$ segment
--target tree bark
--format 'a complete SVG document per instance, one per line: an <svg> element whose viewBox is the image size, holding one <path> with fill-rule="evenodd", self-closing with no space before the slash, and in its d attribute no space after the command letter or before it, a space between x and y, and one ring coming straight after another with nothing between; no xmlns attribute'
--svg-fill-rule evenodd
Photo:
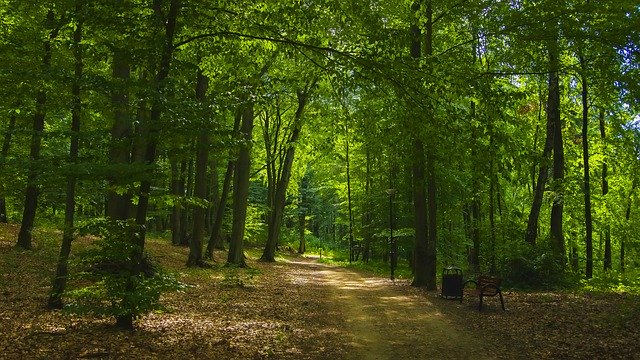
<svg viewBox="0 0 640 360"><path fill-rule="evenodd" d="M368 146L366 148L366 168L365 191L365 200L366 204L363 215L363 241L362 260L365 262L369 262L371 249L372 235L371 231L372 225L372 210L374 207L371 200L372 196L371 194L372 178L371 152Z"/></svg>
<svg viewBox="0 0 640 360"><path fill-rule="evenodd" d="M205 127L201 130L197 140L196 171L194 190L194 197L200 199L204 204L207 196L207 169L209 161L208 157L209 149L209 129ZM202 253L202 246L204 239L206 216L206 209L200 204L195 206L193 215L194 223L193 235L190 240L190 249L187 266L191 267L204 265ZM201 104L205 102L206 94L208 87L208 78L203 75L199 70L196 91L196 98Z"/></svg>
<svg viewBox="0 0 640 360"><path fill-rule="evenodd" d="M247 103L242 113L242 124L240 130L240 134L243 144L241 145L234 173L234 191L232 231L229 250L227 260L227 265L246 267L243 249L247 209L249 187L252 140L252 134L254 118L253 103Z"/></svg>
<svg viewBox="0 0 640 360"><path fill-rule="evenodd" d="M111 164L123 167L131 163L132 130L129 112L129 98L128 83L131 71L129 61L129 56L125 50L115 49L113 56L112 74L115 84L115 88L112 94L112 102L114 109L114 121L111 131L111 142L109 152L109 160ZM106 216L114 220L123 220L129 218L131 202L131 193L128 191L124 192L117 187L125 186L127 181L114 176L108 179L109 183L109 189L107 193L106 212Z"/></svg>
<svg viewBox="0 0 640 360"><path fill-rule="evenodd" d="M599 114L599 125L601 138L604 150L602 168L602 190L603 200L607 203L607 195L609 191L608 179L607 148L606 144L605 109L601 107ZM603 227L605 244L604 255L604 270L606 271L612 269L612 250L610 226L610 220L607 215L605 217Z"/></svg>
<svg viewBox="0 0 640 360"><path fill-rule="evenodd" d="M587 278L591 278L593 269L592 248L593 240L591 202L589 153L588 138L588 86L586 74L586 65L584 57L580 54L579 58L582 68L581 77L582 89L581 93L582 103L582 139L583 151L584 173L584 192L585 210L586 250L587 254L586 275Z"/></svg>
<svg viewBox="0 0 640 360"><path fill-rule="evenodd" d="M17 116L14 110L10 117L8 126L5 133L4 138L2 149L0 155L0 173L4 167L4 162L8 155L11 144L13 133L15 131L16 121ZM8 223L8 218L5 194L6 188L6 184L2 184L0 188L0 223Z"/></svg>
<svg viewBox="0 0 640 360"><path fill-rule="evenodd" d="M37 162L40 160L41 144L44 128L46 113L45 106L47 102L47 95L43 85L38 92L35 100L36 104L33 122L33 133L31 138L30 151L30 163L27 178L27 182L22 220L17 242L16 246L25 249L32 249L32 232L34 225L36 215L39 189L37 184L40 173ZM55 24L55 18L53 10L49 9L47 16L47 25L51 29L48 38L44 41L43 46L44 50L42 64L42 72L47 73L51 71L52 41L58 36L59 28Z"/></svg>
<svg viewBox="0 0 640 360"><path fill-rule="evenodd" d="M543 199L544 191L548 177L549 166L551 159L550 159L553 148L554 126L555 124L552 117L547 114L546 129L546 138L542 156L540 161L540 165L530 213L529 214L525 236L525 242L535 246L538 233L538 222ZM549 89L552 85L552 76L549 74ZM550 106L551 98L551 91L547 101L548 107Z"/></svg>
<svg viewBox="0 0 640 360"><path fill-rule="evenodd" d="M414 278L411 285L425 287L429 290L436 290L436 256L437 216L435 163L435 155L432 148L426 153L419 129L420 121L414 120L412 163L415 238L414 253ZM427 0L425 10L424 18L426 18L423 55L427 58L432 57L433 25L433 17L432 2ZM421 31L415 19L411 29L412 35L411 54L414 59L420 59L420 41ZM415 13L420 11L420 2L414 2L412 9ZM431 112L426 116L433 117L433 113ZM429 198L427 203L427 194Z"/></svg>
<svg viewBox="0 0 640 360"><path fill-rule="evenodd" d="M47 304L49 309L61 309L63 306L62 295L66 287L66 283L68 275L68 260L70 253L75 230L74 220L75 212L75 197L77 178L73 172L70 172L67 179L67 185L65 209L65 223L60 251L57 264L56 271L50 295ZM83 29L82 8L83 0L77 0L75 4L75 13L78 18L73 37L73 41L75 64L75 69L74 80L72 86L72 113L71 134L69 156L69 164L75 164L78 162L79 150L79 140L81 121L81 112L82 108L80 84L82 80L83 70L81 40L82 42Z"/></svg>
<svg viewBox="0 0 640 360"><path fill-rule="evenodd" d="M173 158L170 158L171 168L171 192L174 197L171 216L171 222L172 244L177 246L180 245L182 232L181 233L182 201L183 193L181 193L181 174L177 159Z"/></svg>
<svg viewBox="0 0 640 360"><path fill-rule="evenodd" d="M566 263L566 253L564 240L563 227L564 187L564 157L562 131L562 123L560 113L560 100L559 77L558 73L559 65L559 58L558 41L555 39L550 42L549 49L550 74L549 91L548 115L552 120L554 124L553 149L553 189L555 194L552 205L550 230L554 254L560 266L564 267Z"/></svg>
<svg viewBox="0 0 640 360"><path fill-rule="evenodd" d="M632 187L629 193L627 200L627 204L625 213L626 227L624 235L621 239L620 250L620 267L622 272L624 272L626 267L625 260L625 244L627 240L630 231L629 226L630 215L631 215L632 196L637 186L637 182L634 178L632 185Z"/></svg>

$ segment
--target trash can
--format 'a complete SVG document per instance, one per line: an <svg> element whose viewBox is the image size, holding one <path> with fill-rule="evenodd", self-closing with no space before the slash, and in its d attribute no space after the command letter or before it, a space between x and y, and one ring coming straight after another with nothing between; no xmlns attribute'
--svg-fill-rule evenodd
<svg viewBox="0 0 640 360"><path fill-rule="evenodd" d="M441 293L441 297L448 299L461 299L463 294L462 295L463 287L463 274L461 269L454 266L450 266L443 269L442 280Z"/></svg>

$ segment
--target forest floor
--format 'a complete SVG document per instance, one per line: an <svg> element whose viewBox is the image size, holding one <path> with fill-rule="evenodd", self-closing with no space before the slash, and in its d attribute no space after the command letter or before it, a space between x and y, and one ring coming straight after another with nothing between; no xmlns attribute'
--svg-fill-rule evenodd
<svg viewBox="0 0 640 360"><path fill-rule="evenodd" d="M55 245L40 244L33 252L14 249L16 227L0 224L0 359L7 359L301 359L560 359L640 359L640 299L637 295L564 292L530 292L504 291L507 311L502 311L497 298L489 298L482 312L477 311L477 298L465 297L463 302L441 299L439 293L411 287L406 281L396 281L321 263L316 259L292 255L281 257L277 263L261 263L248 256L249 269L231 269L215 264L212 269L187 269L184 265L188 251L157 240L149 241L149 251L167 268L180 274L181 281L191 285L185 292L167 294L162 301L171 311L146 316L138 320L135 331L114 330L112 320L45 310L45 305L57 250ZM75 245L81 248L85 239ZM36 238L46 235L35 233Z"/></svg>

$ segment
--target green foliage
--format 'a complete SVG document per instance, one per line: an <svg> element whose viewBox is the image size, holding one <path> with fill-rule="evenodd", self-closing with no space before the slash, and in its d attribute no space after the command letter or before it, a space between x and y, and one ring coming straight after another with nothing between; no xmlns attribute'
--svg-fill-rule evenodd
<svg viewBox="0 0 640 360"><path fill-rule="evenodd" d="M572 283L571 275L564 271L563 261L554 257L552 251L543 247L533 247L521 241L515 243L503 260L501 268L501 273L507 285L520 288L532 289L564 287Z"/></svg>
<svg viewBox="0 0 640 360"><path fill-rule="evenodd" d="M640 294L640 271L636 269L636 270L625 272L614 271L614 270L600 273L591 279L584 279L580 281L581 288L585 291L611 293L609 292L620 293Z"/></svg>
<svg viewBox="0 0 640 360"><path fill-rule="evenodd" d="M102 237L95 241L93 247L80 254L78 263L84 269L78 276L83 286L70 290L66 294L72 301L67 307L68 311L75 313L88 313L100 316L112 316L116 317L131 316L135 319L150 312L165 310L160 303L160 298L163 293L182 290L186 285L178 281L174 275L163 271L147 254L141 255L136 240L141 229L131 221L109 221L105 219L88 224L83 230Z"/></svg>

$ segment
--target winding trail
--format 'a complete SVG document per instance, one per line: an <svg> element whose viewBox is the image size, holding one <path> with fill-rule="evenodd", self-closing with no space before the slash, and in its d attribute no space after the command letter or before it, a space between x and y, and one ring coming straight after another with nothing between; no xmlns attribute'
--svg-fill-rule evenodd
<svg viewBox="0 0 640 360"><path fill-rule="evenodd" d="M484 342L446 319L432 301L442 301L433 293L426 293L410 287L406 282L393 282L387 279L371 277L346 269L319 263L311 259L298 258L290 262L288 275L291 282L313 287L332 310L332 315L348 350L345 359L474 359L495 358Z"/></svg>

